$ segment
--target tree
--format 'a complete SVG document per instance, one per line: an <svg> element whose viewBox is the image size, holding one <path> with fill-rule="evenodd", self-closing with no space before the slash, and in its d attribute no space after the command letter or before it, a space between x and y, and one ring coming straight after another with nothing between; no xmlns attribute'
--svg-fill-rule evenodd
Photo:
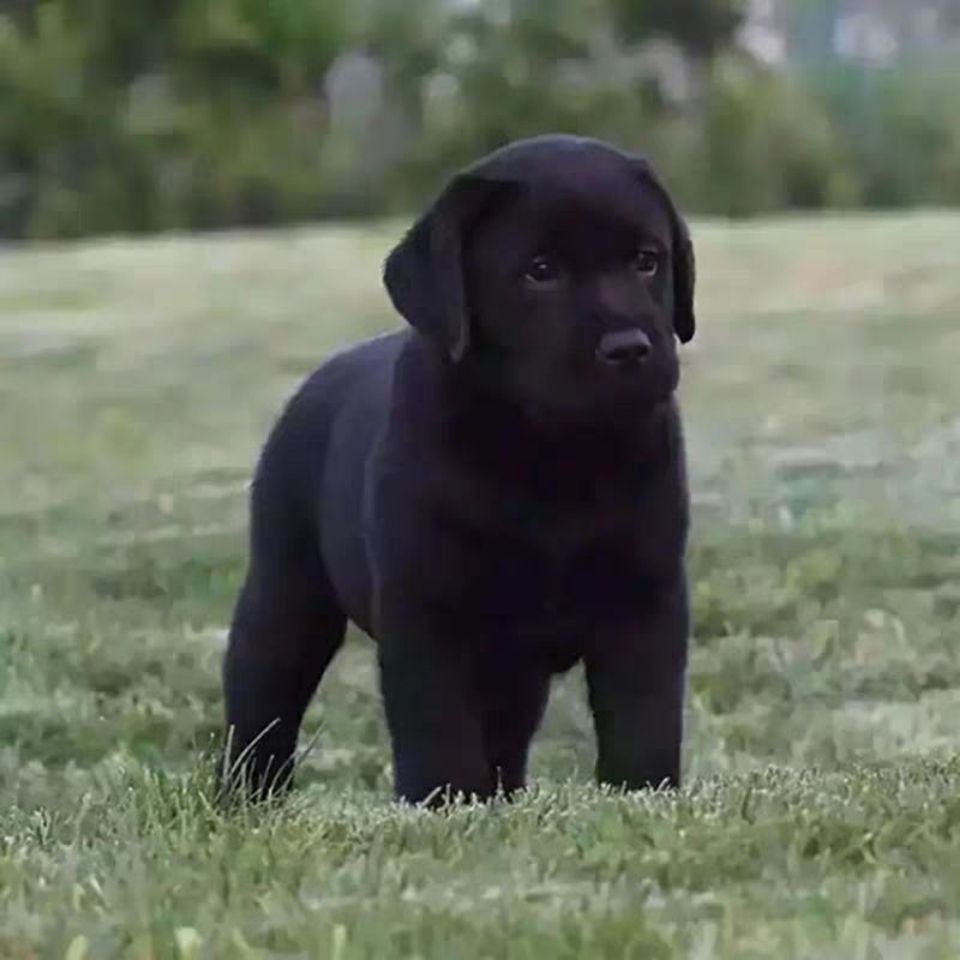
<svg viewBox="0 0 960 960"><path fill-rule="evenodd" d="M746 0L672 0L668 3L661 0L607 0L614 28L624 43L634 44L657 34L674 39L691 54L700 58L709 58L731 41L746 12Z"/></svg>

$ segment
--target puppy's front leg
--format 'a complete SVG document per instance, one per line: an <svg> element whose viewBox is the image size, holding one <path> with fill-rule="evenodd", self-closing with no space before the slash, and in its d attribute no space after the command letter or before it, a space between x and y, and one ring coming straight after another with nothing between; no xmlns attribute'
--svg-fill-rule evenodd
<svg viewBox="0 0 960 960"><path fill-rule="evenodd" d="M679 786L680 771L685 675L689 621L685 580L681 577L672 585L658 592L654 606L641 616L630 617L610 632L595 638L585 658L590 704L594 717L598 749L596 772L598 782L631 789L662 786Z"/></svg>
<svg viewBox="0 0 960 960"><path fill-rule="evenodd" d="M481 712L476 700L476 683L469 654L459 643L455 633L438 639L421 619L407 617L398 630L396 625L384 632L379 649L381 686L394 755L395 791L398 799L413 803L429 802L434 807L458 796L485 798L493 792L492 777L484 750Z"/></svg>

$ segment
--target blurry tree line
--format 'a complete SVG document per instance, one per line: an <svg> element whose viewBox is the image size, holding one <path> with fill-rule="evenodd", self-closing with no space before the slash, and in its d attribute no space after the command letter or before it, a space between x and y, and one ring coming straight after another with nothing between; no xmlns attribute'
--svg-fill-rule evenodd
<svg viewBox="0 0 960 960"><path fill-rule="evenodd" d="M737 216L785 208L957 202L960 198L960 72L948 57L911 56L881 65L799 56L788 66L767 63L739 42L755 6L788 32L776 0L219 0L0 0L0 237L60 237L102 232L251 225L397 212L419 202L455 167L513 137L552 130L590 133L650 154L691 210ZM793 12L795 47L809 52L811 35L834 24L843 0L784 0Z"/></svg>

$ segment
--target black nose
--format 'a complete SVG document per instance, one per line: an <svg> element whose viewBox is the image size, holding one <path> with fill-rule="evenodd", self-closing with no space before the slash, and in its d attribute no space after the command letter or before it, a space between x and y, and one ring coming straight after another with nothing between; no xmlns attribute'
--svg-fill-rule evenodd
<svg viewBox="0 0 960 960"><path fill-rule="evenodd" d="M644 360L651 351L652 345L647 335L642 330L636 328L604 334L597 348L597 355L602 361L614 365L621 365L629 363L638 363Z"/></svg>

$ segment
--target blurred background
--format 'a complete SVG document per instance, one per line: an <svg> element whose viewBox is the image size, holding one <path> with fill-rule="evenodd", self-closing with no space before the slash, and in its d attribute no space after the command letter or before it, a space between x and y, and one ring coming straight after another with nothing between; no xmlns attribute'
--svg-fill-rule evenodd
<svg viewBox="0 0 960 960"><path fill-rule="evenodd" d="M847 957L946 960L960 958L960 86L960 0L0 0L0 958L10 958L491 958ZM595 746L581 671L558 680L531 758L534 793L514 808L419 820L389 805L391 770L373 647L354 631L304 718L299 800L258 825L214 811L208 763L223 733L220 664L229 620L247 562L248 482L265 433L296 385L332 351L400 324L379 281L383 259L412 213L453 169L513 137L551 130L586 132L650 154L689 216L698 256L698 335L683 351L682 397L694 512L689 564L694 622L683 794L632 802L591 791Z"/></svg>
<svg viewBox="0 0 960 960"><path fill-rule="evenodd" d="M960 202L960 0L401 0L0 0L0 237L57 238L99 233L215 228L377 216L408 210L423 200L454 167L514 137L549 130L583 131L644 151L663 167L685 207L692 212L738 216L788 209L889 207Z"/></svg>

